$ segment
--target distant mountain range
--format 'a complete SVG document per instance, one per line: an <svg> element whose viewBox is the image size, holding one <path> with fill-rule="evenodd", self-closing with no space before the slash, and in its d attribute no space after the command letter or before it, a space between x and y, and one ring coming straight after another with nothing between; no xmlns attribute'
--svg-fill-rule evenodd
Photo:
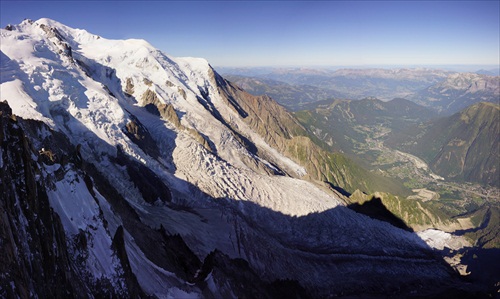
<svg viewBox="0 0 500 299"><path fill-rule="evenodd" d="M314 69L268 69L264 68L253 71L241 69L225 69L226 75L238 75L236 82L245 86L249 92L257 94L268 94L287 107L293 110L298 110L304 102L310 103L323 100L327 97L358 100L368 97L374 97L386 101L396 98L405 98L432 109L443 115L451 115L468 106L481 101L499 103L500 99L500 77L487 75L492 72L482 72L486 74L452 72L432 69L342 69L338 70ZM252 78L244 78L245 74L252 74ZM297 96L294 103L292 96ZM312 86L319 88L314 90Z"/></svg>
<svg viewBox="0 0 500 299"><path fill-rule="evenodd" d="M431 69L345 69L335 70L299 68L295 69L280 69L272 69L266 73L259 72L252 77L270 79L283 82L294 85L309 85L325 89L334 90L348 99L361 99L367 97L376 97L380 99L387 100L399 97L405 97L427 87L439 82L445 78L451 72ZM241 69L230 69L224 71L223 75L245 75L245 72L241 73Z"/></svg>
<svg viewBox="0 0 500 299"><path fill-rule="evenodd" d="M450 74L446 79L439 83L433 85L409 97L410 100L433 109L442 114L450 115L459 111L473 104L480 102L491 102L500 104L500 76L491 76L472 73L457 73L455 74Z"/></svg>
<svg viewBox="0 0 500 299"><path fill-rule="evenodd" d="M301 110L305 104L335 98L343 98L346 96L341 93L330 89L317 87L312 85L297 84L297 85L271 79L254 77L250 77L235 75L226 75L225 78L234 83L248 92L254 95L268 95L282 105L292 111Z"/></svg>
<svg viewBox="0 0 500 299"><path fill-rule="evenodd" d="M482 69L475 72L475 73L483 75L494 76L500 76L500 68L497 68L493 69Z"/></svg>

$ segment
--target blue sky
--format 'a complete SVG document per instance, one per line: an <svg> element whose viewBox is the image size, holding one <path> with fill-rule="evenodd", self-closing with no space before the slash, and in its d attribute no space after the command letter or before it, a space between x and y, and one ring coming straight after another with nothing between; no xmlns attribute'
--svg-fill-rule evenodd
<svg viewBox="0 0 500 299"><path fill-rule="evenodd" d="M167 1L5 1L1 0L0 21L2 28L9 24L18 24L25 18L36 19L47 17L58 21L71 27L85 29L90 32L111 39L143 38L169 55L204 57L214 66L315 66L380 65L500 65L500 1Z"/></svg>

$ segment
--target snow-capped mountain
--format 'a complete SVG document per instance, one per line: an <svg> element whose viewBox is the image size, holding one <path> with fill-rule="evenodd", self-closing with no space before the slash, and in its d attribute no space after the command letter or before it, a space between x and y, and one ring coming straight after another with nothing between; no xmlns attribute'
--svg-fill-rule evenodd
<svg viewBox="0 0 500 299"><path fill-rule="evenodd" d="M111 40L46 19L28 20L1 30L1 100L0 165L0 177L2 188L0 245L3 263L0 267L0 297L97 297L101 296L179 298L277 297L292 294L299 297L325 297L343 294L438 294L459 283L455 275L417 235L354 212L346 207L341 195L318 182L305 166L285 155L282 139L294 137L279 119L294 120L268 98L251 96L222 79L204 59L170 57L142 40ZM276 126L283 135L273 133Z"/></svg>

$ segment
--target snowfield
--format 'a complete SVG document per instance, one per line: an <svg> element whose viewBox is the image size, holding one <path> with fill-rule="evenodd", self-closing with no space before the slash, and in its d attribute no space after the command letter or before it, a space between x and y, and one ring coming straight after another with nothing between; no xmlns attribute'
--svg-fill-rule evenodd
<svg viewBox="0 0 500 299"><path fill-rule="evenodd" d="M152 131L175 131L177 137L169 142L177 144L172 155L176 176L193 184L211 196L251 201L288 215L305 215L335 207L341 202L331 194L327 194L309 182L286 177L263 176L244 164L245 158L252 160L264 160L251 154L233 137L233 133L199 102L203 92L208 93L213 105L223 117L230 119L260 147L284 164L304 175L305 170L270 147L242 121L240 117L221 100L216 87L208 77L212 69L206 60L197 58L177 58L169 57L155 49L144 40L109 40L78 29L72 29L50 19L40 19L32 24L26 20L13 31L2 31L2 59L9 65L20 65L17 73L12 67L9 71L12 77L27 76L32 85L26 86L18 79L11 81L2 79L2 100L7 100L16 115L43 121L55 129L66 133L73 138L74 144L88 144L81 149L87 152L86 158L99 163L103 154L114 155L114 146L121 145L124 151L146 164L156 164L123 134L122 130L130 120L128 111L135 111L132 106L141 106L141 96L147 89L155 91L161 102L171 104L180 115L182 124L199 132L215 144L217 151L217 157L197 146L191 135L166 125L160 128L146 119L153 117L149 114L135 115ZM60 49L54 42L55 37L47 37L40 25L55 27L72 49L72 57L59 57L53 54ZM135 97L129 98L123 95L123 84L131 79ZM179 87L186 92L186 100L179 93ZM81 68L75 60L82 61L85 67ZM12 40L20 40L24 41L18 44ZM87 77L85 72L90 72L91 78ZM36 94L28 91L37 89ZM271 168L271 163L264 161Z"/></svg>
<svg viewBox="0 0 500 299"><path fill-rule="evenodd" d="M431 247L442 251L445 247L450 249L457 250L462 248L471 246L470 242L466 239L464 237L452 235L452 234L439 230L435 229L428 229L417 233L419 237L427 243Z"/></svg>

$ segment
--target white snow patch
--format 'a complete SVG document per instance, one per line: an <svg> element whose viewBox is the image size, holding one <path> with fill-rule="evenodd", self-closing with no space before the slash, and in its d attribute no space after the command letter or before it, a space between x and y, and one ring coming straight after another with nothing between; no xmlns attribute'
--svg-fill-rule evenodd
<svg viewBox="0 0 500 299"><path fill-rule="evenodd" d="M5 82L0 85L0 95L2 101L7 101L12 110L12 113L26 119L32 119L39 120L44 122L50 126L53 126L53 121L50 119L42 115L37 109L38 105L33 100L25 91L23 85L24 85L22 81L18 79L12 80L14 81Z"/></svg>
<svg viewBox="0 0 500 299"><path fill-rule="evenodd" d="M428 229L423 231L417 232L417 235L423 240L431 247L442 251L446 247L455 250L457 250L466 246L471 246L471 244L464 238L460 236L456 236L446 232L436 229Z"/></svg>
<svg viewBox="0 0 500 299"><path fill-rule="evenodd" d="M202 298L200 294L196 293L190 293L174 287L174 288L169 289L168 293L166 294L165 298L170 299L180 299L178 298L187 299L197 299ZM164 296L159 296L159 298L162 298Z"/></svg>
<svg viewBox="0 0 500 299"><path fill-rule="evenodd" d="M342 203L340 200L326 193L307 181L283 176L275 176L261 175L249 170L234 167L224 161L201 149L192 139L180 137L176 139L177 146L174 151L173 156L177 168L176 175L192 183L205 192L216 198L229 198L235 200L245 200L254 202L261 206L293 216L300 216L333 208Z"/></svg>
<svg viewBox="0 0 500 299"><path fill-rule="evenodd" d="M55 188L47 192L51 206L60 218L69 240L82 231L86 233L89 253L86 260L87 267L94 278L99 279L103 276L109 278L113 282L117 276L116 271L119 265L111 248L112 243L111 238L105 228L99 214L99 207L87 187L82 178L72 171L69 171L62 180L55 183Z"/></svg>
<svg viewBox="0 0 500 299"><path fill-rule="evenodd" d="M200 298L194 291L200 291L196 288L193 288L185 285L184 281L179 278L174 274L156 265L149 260L135 242L135 241L125 229L125 241L126 249L131 268L143 290L149 295L153 295L159 298ZM190 292L180 289L184 286L194 289Z"/></svg>
<svg viewBox="0 0 500 299"><path fill-rule="evenodd" d="M45 170L45 175L50 174L52 174L61 168L61 164L56 164L58 163L51 165L42 164L44 165L43 169Z"/></svg>

